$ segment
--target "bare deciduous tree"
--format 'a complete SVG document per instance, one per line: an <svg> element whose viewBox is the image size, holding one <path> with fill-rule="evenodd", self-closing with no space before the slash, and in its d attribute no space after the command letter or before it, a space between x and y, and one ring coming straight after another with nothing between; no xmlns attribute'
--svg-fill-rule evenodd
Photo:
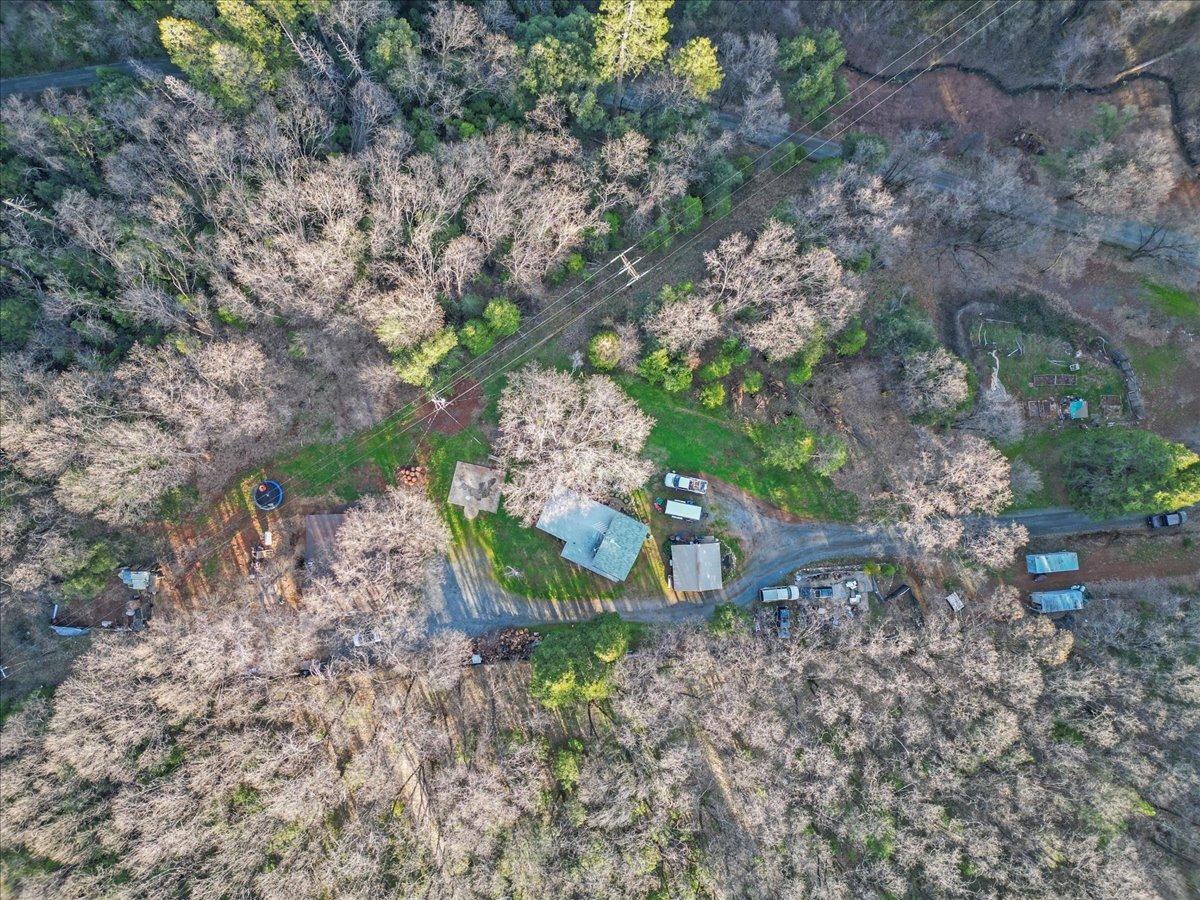
<svg viewBox="0 0 1200 900"><path fill-rule="evenodd" d="M897 515L900 531L919 554L934 555L961 545L967 532L966 517L974 515L995 516L1012 502L1010 463L998 450L979 437L959 431L943 438L924 428L917 428L917 453L892 473L893 488L884 499ZM1010 529L994 536L993 547L1015 540L1018 534ZM990 536L973 538L982 556Z"/></svg>
<svg viewBox="0 0 1200 900"><path fill-rule="evenodd" d="M1036 266L1048 249L1053 232L1051 221L1054 210L1052 199L1043 188L1028 181L1022 176L1017 158L997 156L984 152L972 161L964 174L940 157L929 157L921 167L920 179L912 183L911 208L925 226L924 236L933 251L948 259L967 275L1004 268L1020 272Z"/></svg>
<svg viewBox="0 0 1200 900"><path fill-rule="evenodd" d="M933 350L914 353L905 356L901 363L901 378L898 398L901 406L910 415L939 415L951 412L962 406L970 394L966 363L942 346Z"/></svg>
<svg viewBox="0 0 1200 900"><path fill-rule="evenodd" d="M391 604L402 606L410 604L425 574L427 563L449 545L449 535L444 522L430 500L421 492L403 488L392 488L383 494L366 497L350 510L338 531L333 578L339 591L345 591L352 606L371 608Z"/></svg>
<svg viewBox="0 0 1200 900"><path fill-rule="evenodd" d="M821 177L810 193L793 203L793 211L797 216L800 234L805 240L826 245L843 260L849 262L872 256L888 260L894 251L904 246L909 238L909 211L903 198L894 194L886 187L882 178L859 163L846 163L836 170Z"/></svg>
<svg viewBox="0 0 1200 900"><path fill-rule="evenodd" d="M614 494L626 494L645 483L654 466L638 456L654 422L610 379L601 375L581 378L532 365L511 377L501 396L499 432L494 448L508 476L502 492L507 511L532 525L550 497L565 489L597 499L605 499Z"/></svg>
<svg viewBox="0 0 1200 900"><path fill-rule="evenodd" d="M698 295L725 322L731 322L747 343L773 359L783 359L796 353L816 334L818 327L834 332L860 309L864 298L829 248L811 248L801 251L793 230L777 219L770 219L754 241L739 232L721 242L716 249L704 254L708 273Z"/></svg>
<svg viewBox="0 0 1200 900"><path fill-rule="evenodd" d="M770 144L780 132L787 132L790 118L786 111L782 92L778 83L762 75L756 75L749 80L741 105L737 133L745 139L763 144Z"/></svg>

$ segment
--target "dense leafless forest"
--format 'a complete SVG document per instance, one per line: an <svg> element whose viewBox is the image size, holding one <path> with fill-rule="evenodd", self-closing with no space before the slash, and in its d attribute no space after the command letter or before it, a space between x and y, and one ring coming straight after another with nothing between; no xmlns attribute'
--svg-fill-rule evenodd
<svg viewBox="0 0 1200 900"><path fill-rule="evenodd" d="M1200 889L1200 627L1193 522L1153 543L1143 517L1200 502L1200 186L1200 4L1194 0L773 2L720 0L10 0L0 11L0 566L0 889L12 897L285 897L1190 896ZM797 606L794 625L758 600L789 527L825 528L789 561L831 560L922 589L910 606L869 599L869 611L827 622ZM655 526L627 586L582 580L534 524L564 488ZM728 547L726 594L688 598L667 592L657 547L680 540L661 515L664 471L711 477L714 513L703 524ZM1086 608L1053 619L1030 611L1023 549L1094 531L1108 535ZM503 509L477 520L446 504L455 462L494 466ZM129 566L161 582L149 628L113 629L109 607L130 608ZM305 514L343 515L321 567L303 558ZM283 481L289 500L268 516L249 506L248 488L266 476ZM528 651L488 658L489 636L525 624ZM841 538L847 554L799 555Z"/></svg>

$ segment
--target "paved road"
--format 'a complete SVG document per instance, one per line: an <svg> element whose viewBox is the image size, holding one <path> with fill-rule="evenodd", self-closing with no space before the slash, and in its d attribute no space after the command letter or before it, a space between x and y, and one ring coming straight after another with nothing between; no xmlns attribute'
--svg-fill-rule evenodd
<svg viewBox="0 0 1200 900"><path fill-rule="evenodd" d="M613 600L561 601L532 600L507 592L492 579L489 562L480 554L457 549L428 587L435 608L430 620L435 625L455 627L473 635L501 626L586 620L601 612L617 612L626 618L647 622L667 622L707 617L718 603L732 602L744 605L754 600L760 587L781 583L790 572L801 566L838 558L888 558L901 554L905 546L895 533L884 527L811 522L789 523L744 505L739 511L730 510L726 496L724 514L737 516L736 528L745 545L753 548L745 572L724 590L701 601L678 598L622 598ZM1034 537L1087 534L1145 527L1142 515L1095 521L1069 508L1049 508L1018 512L1001 519L1023 523Z"/></svg>
<svg viewBox="0 0 1200 900"><path fill-rule="evenodd" d="M97 66L83 67L59 72L36 74L18 77L0 79L0 98L13 94L24 94L37 93L52 88L63 90L88 86L97 81L100 69L116 70L131 75L135 74L134 63L156 71L178 75L183 73L165 59L148 59L146 60L130 60Z"/></svg>

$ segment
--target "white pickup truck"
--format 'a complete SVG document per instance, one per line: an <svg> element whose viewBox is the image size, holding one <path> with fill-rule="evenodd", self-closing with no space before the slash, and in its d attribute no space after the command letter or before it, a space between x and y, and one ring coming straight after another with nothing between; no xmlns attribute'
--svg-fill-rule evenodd
<svg viewBox="0 0 1200 900"><path fill-rule="evenodd" d="M702 479L685 476L676 473L670 472L665 475L664 482L666 487L677 489L701 495L706 494L708 487L708 482Z"/></svg>
<svg viewBox="0 0 1200 900"><path fill-rule="evenodd" d="M760 589L759 593L760 601L765 603L789 601L799 600L801 595L800 587L793 585L788 586L770 587Z"/></svg>

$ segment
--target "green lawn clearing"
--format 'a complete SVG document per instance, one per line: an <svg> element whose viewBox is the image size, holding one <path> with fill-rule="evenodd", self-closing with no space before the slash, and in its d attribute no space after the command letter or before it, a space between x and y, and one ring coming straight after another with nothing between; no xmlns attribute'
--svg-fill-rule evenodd
<svg viewBox="0 0 1200 900"><path fill-rule="evenodd" d="M378 489L382 482L393 482L396 469L412 463L423 425L405 428L403 418L394 423L388 421L338 441L308 445L295 453L274 463L271 470L284 477L288 493L300 496L316 496L333 493L345 502L352 502L373 486Z"/></svg>
<svg viewBox="0 0 1200 900"><path fill-rule="evenodd" d="M1146 280L1142 282L1142 296L1150 306L1163 315L1174 318L1195 320L1200 318L1200 294L1175 287Z"/></svg>
<svg viewBox="0 0 1200 900"><path fill-rule="evenodd" d="M1021 459L1043 476L1043 489L1024 498L1012 505L1011 509L1029 509L1068 505L1061 462L1062 451L1083 432L1078 428L1050 429L1030 431L1021 440L1002 448L1002 452L1011 460Z"/></svg>
<svg viewBox="0 0 1200 900"><path fill-rule="evenodd" d="M632 376L617 374L615 378L622 386L656 422L645 448L645 454L657 460L664 468L721 479L791 514L826 520L850 521L858 514L857 502L853 495L836 488L830 480L807 470L793 472L763 465L761 452L736 422L695 408L660 389Z"/></svg>
<svg viewBox="0 0 1200 900"><path fill-rule="evenodd" d="M985 341L997 350L1000 362L1000 378L1007 390L1020 399L1051 399L1066 396L1082 397L1097 408L1102 396L1123 396L1124 386L1119 371L1113 366L1099 363L1090 356L1075 358L1071 344L1062 338L1026 332L1015 326L988 322L984 332ZM1035 375L1076 375L1075 385L1032 385ZM989 352L980 351L979 360L985 370L990 370L995 364ZM1075 363L1081 365L1079 370L1071 373L1069 366ZM1019 353L1007 355L1019 346Z"/></svg>
<svg viewBox="0 0 1200 900"><path fill-rule="evenodd" d="M525 524L501 510L496 513L482 513L473 520L466 519L461 509L446 503L456 461L462 460L486 465L487 448L478 429L469 428L454 436L432 435L428 442L431 450L428 462L430 495L442 510L457 545L463 547L474 546L487 557L495 580L508 591L530 598L556 600L618 597L624 595L651 596L666 592L666 576L663 560L651 544L645 546L628 578L618 585L562 559L562 542ZM653 521L649 500L634 498L635 516L645 521Z"/></svg>
<svg viewBox="0 0 1200 900"><path fill-rule="evenodd" d="M1177 371L1184 362L1182 351L1172 344L1156 347L1131 346L1129 350L1131 361L1136 372L1144 381L1147 387L1158 387L1169 386L1173 381Z"/></svg>

